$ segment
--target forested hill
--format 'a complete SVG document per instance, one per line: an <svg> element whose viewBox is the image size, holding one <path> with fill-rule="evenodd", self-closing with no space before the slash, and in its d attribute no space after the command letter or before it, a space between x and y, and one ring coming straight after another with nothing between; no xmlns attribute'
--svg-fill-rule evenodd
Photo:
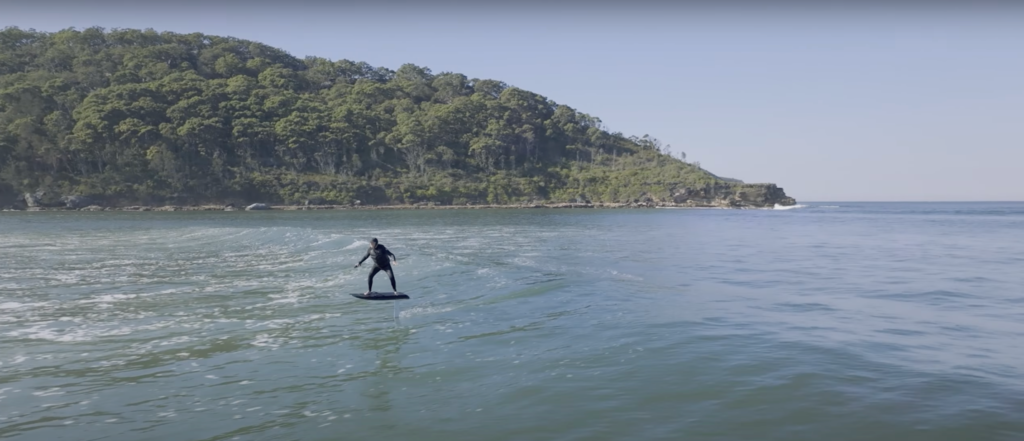
<svg viewBox="0 0 1024 441"><path fill-rule="evenodd" d="M447 72L437 74L409 63L394 71L358 62L310 57L299 59L267 45L235 38L141 30L71 29L50 33L8 27L0 32L0 200L8 205L25 193L35 193L42 199L79 194L110 205L242 201L295 204L308 200L341 205L357 200L373 204L432 202L443 204L590 201L623 202L648 197L658 200L718 199L743 193L739 183L724 181L683 160L667 155L657 139L606 132L599 119L503 82ZM779 188L774 197L747 197L754 205L772 203L784 196Z"/></svg>

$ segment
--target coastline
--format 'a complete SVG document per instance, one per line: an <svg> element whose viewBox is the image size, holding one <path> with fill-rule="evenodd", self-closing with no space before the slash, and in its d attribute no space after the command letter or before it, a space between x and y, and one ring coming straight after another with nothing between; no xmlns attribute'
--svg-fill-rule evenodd
<svg viewBox="0 0 1024 441"><path fill-rule="evenodd" d="M245 211L268 210L291 211L314 210L404 210L427 209L639 209L667 208L690 209L781 209L798 206L796 199L785 195L782 189L773 184L744 184L740 186L730 185L694 189L684 188L672 190L670 197L654 198L644 193L637 198L623 202L594 202L581 198L574 202L553 202L549 200L535 199L531 201L503 204L490 204L473 201L460 204L440 203L436 201L423 201L412 203L396 203L388 202L369 204L356 200L341 204L328 204L322 197L310 197L303 202L279 203L262 203L246 198L208 199L204 201L173 200L169 201L147 201L151 205L133 204L143 201L135 200L122 201L87 196L73 195L57 197L60 193L52 193L46 190L39 190L34 193L23 193L20 198L8 198L9 204L0 205L0 211Z"/></svg>
<svg viewBox="0 0 1024 441"><path fill-rule="evenodd" d="M761 206L747 205L735 206L711 204L649 202L647 203L559 203L541 204L471 205L402 204L398 205L278 205L254 204L247 207L238 207L218 205L201 205L181 206L177 205L105 207L94 205L81 208L55 207L31 207L24 209L5 209L1 211L9 212L42 212L56 211L63 212L84 211L88 212L111 211L144 212L195 211L299 211L322 210L456 210L479 209L648 209L665 208L688 209L771 209L775 206Z"/></svg>

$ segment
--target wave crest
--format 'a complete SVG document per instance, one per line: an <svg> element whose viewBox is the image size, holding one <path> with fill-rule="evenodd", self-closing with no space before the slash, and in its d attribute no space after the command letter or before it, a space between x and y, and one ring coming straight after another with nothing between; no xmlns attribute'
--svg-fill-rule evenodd
<svg viewBox="0 0 1024 441"><path fill-rule="evenodd" d="M800 204L789 206L785 206L777 204L775 204L773 208L775 210L788 210L795 209L804 208L807 206L805 205L800 205Z"/></svg>

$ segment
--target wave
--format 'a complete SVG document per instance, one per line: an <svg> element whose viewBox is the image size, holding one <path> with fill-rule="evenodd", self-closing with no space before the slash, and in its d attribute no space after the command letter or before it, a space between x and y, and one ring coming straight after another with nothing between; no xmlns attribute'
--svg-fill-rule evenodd
<svg viewBox="0 0 1024 441"><path fill-rule="evenodd" d="M347 250L365 247L369 247L369 241L357 240L351 244L341 249L346 250Z"/></svg>
<svg viewBox="0 0 1024 441"><path fill-rule="evenodd" d="M50 304L50 302L21 303L17 302L5 302L0 304L0 310L13 309L32 308L38 306L45 306Z"/></svg>
<svg viewBox="0 0 1024 441"><path fill-rule="evenodd" d="M800 205L784 206L777 204L772 208L775 210L789 210L794 209L805 208L808 206L804 205Z"/></svg>
<svg viewBox="0 0 1024 441"><path fill-rule="evenodd" d="M821 208L826 209L836 209L841 207L837 205L806 205L800 204L789 206L784 206L777 204L771 209L778 210L788 210L804 208L808 208L817 209Z"/></svg>

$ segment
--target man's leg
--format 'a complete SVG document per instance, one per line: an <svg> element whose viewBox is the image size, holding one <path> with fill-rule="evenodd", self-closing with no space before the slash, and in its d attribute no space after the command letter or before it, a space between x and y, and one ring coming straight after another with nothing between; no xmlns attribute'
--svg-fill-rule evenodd
<svg viewBox="0 0 1024 441"><path fill-rule="evenodd" d="M392 268L389 266L385 269L384 269L389 277L393 291L397 294L398 292L396 287L396 283Z"/></svg>
<svg viewBox="0 0 1024 441"><path fill-rule="evenodd" d="M368 281L368 290L366 293L367 295L372 292L372 288L373 280L374 276L382 269L379 266L375 265L374 266L370 273L369 272Z"/></svg>

